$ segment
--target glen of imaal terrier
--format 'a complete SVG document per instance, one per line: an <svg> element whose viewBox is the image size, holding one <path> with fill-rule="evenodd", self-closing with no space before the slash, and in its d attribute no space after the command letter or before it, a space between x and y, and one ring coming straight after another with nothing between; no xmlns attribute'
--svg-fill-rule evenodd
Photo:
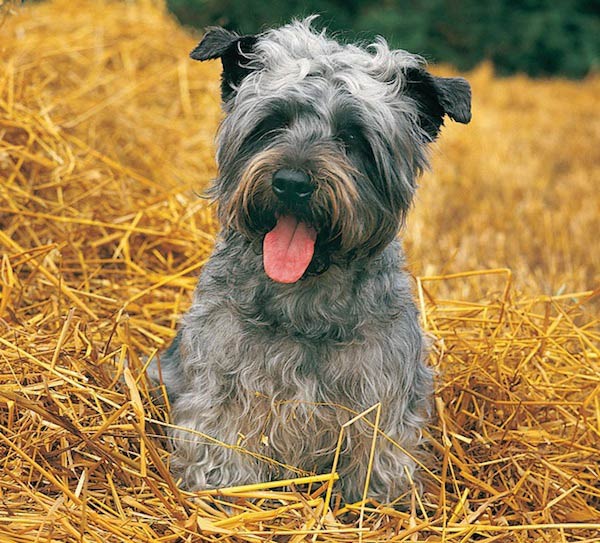
<svg viewBox="0 0 600 543"><path fill-rule="evenodd" d="M239 485L292 476L289 466L313 473L330 470L341 426L355 415L379 402L382 406L380 428L390 439L378 436L368 496L387 503L405 490L427 417L432 391L432 372L425 363L423 336L397 236L415 193L416 180L427 165L427 148L440 131L445 115L463 124L470 121L470 86L464 79L434 77L426 71L422 58L401 50L390 50L383 38L366 47L340 44L311 28L309 19L256 35L241 36L218 27L210 29L191 55L194 60L222 59L222 97L225 114L218 134L218 177L210 190L217 203L222 230L210 261L204 266L190 311L183 317L177 336L160 360L160 373L172 405L173 423L185 429L173 430L172 471L189 490ZM361 498L372 441L372 428L365 423L349 426L339 461L340 489L346 502ZM151 371L155 379L159 374L157 365ZM226 448L213 440L233 445Z"/></svg>

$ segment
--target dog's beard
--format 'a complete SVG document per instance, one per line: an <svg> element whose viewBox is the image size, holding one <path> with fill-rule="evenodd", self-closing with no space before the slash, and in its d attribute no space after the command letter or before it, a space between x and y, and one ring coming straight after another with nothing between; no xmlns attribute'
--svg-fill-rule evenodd
<svg viewBox="0 0 600 543"><path fill-rule="evenodd" d="M313 258L318 230L312 225L310 206L284 207L272 193L271 180L274 172L281 168L282 160L281 154L275 150L266 150L255 157L246 168L225 212L229 225L245 233L249 239L257 235L262 236L263 263L265 272L272 280L282 283L294 283L304 275Z"/></svg>
<svg viewBox="0 0 600 543"><path fill-rule="evenodd" d="M219 198L219 215L226 229L232 229L241 233L262 250L265 273L273 280L282 283L294 283L308 274L318 274L326 269L331 258L366 253L373 248L375 239L380 240L383 227L391 232L388 241L393 237L398 226L397 221L384 221L373 205L367 205L362 202L357 187L357 179L363 180L358 172L338 150L323 145L316 157L311 159L306 169L315 184L315 189L309 202L305 204L284 204L273 193L271 184L273 174L279 169L288 167L284 154L277 148L268 149L254 156L245 167L238 183L232 195Z"/></svg>

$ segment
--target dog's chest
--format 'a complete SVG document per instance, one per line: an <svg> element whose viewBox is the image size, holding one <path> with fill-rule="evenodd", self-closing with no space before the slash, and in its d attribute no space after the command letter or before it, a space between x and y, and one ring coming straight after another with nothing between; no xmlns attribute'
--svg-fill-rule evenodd
<svg viewBox="0 0 600 543"><path fill-rule="evenodd" d="M315 361L304 365L297 361L295 365L291 363L277 367L271 366L260 379L245 383L248 387L239 387L237 393L245 406L240 415L240 445L295 466L311 470L327 464L334 449L341 426L352 417L353 410L349 407L355 402L342 393L338 383L327 382L325 368L320 369ZM308 458L308 451L313 451Z"/></svg>
<svg viewBox="0 0 600 543"><path fill-rule="evenodd" d="M360 334L361 340L345 343L329 339L314 341L282 333L263 334L259 341L255 334L242 333L236 351L237 360L231 359L228 374L233 380L230 384L231 393L245 404L258 403L265 407L257 398L272 403L266 409L275 413L278 404L322 406L339 405L352 409L362 409L380 401L376 394L370 394L376 381L381 379L380 350L373 346L374 336L367 340Z"/></svg>
<svg viewBox="0 0 600 543"><path fill-rule="evenodd" d="M380 343L383 339L372 319L367 319L360 313L350 292L323 288L298 289L285 296L264 291L252 303L234 307L229 319L235 322L236 333L230 337L231 345L226 351L232 353L229 369L236 379L233 390L242 395L258 395L288 402L325 404L330 403L354 406L357 398L365 399L365 391L370 388L369 383L376 380L382 351ZM252 313L248 313L248 307L253 307Z"/></svg>

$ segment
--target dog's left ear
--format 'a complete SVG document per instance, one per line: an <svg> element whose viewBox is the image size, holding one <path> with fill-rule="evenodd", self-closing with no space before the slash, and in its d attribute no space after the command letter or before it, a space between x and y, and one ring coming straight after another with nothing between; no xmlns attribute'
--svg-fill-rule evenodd
<svg viewBox="0 0 600 543"><path fill-rule="evenodd" d="M207 31L203 39L190 54L191 59L200 61L221 58L223 68L221 84L221 91L223 102L227 101L234 93L236 88L251 70L245 66L247 62L247 54L251 52L258 38L252 35L240 36L236 33L232 32L220 27L210 27Z"/></svg>
<svg viewBox="0 0 600 543"><path fill-rule="evenodd" d="M444 115L448 115L452 120L465 124L469 123L471 119L471 86L464 78L447 78L434 76L419 68L410 68L405 71L405 93L418 104L418 119L420 127L432 142L436 138L443 123Z"/></svg>

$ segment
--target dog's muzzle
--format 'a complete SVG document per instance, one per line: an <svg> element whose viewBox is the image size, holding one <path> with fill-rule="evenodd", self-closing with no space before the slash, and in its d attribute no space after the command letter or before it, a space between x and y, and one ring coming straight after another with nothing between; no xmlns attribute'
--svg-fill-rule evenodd
<svg viewBox="0 0 600 543"><path fill-rule="evenodd" d="M315 188L308 174L304 171L292 169L280 169L272 176L272 189L278 199L287 204L300 204L308 202Z"/></svg>

